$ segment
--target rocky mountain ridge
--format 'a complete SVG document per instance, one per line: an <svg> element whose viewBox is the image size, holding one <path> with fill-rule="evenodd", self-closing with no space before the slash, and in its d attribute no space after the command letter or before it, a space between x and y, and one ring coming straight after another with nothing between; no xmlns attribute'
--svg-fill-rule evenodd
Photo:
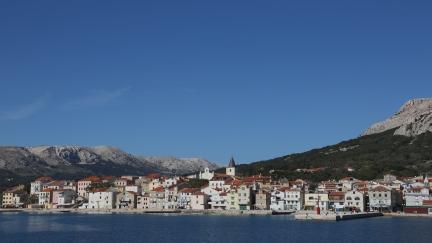
<svg viewBox="0 0 432 243"><path fill-rule="evenodd" d="M164 168L169 171L183 174L187 174L192 172L201 171L207 167L211 170L215 170L219 168L219 166L204 159L198 158L186 158L164 157L142 157L140 158L151 163L160 168Z"/></svg>
<svg viewBox="0 0 432 243"><path fill-rule="evenodd" d="M422 98L420 99L416 99L410 100L403 105L393 116L383 121L374 124L365 131L362 135L368 135L380 133L388 130L395 129L394 135L401 135L411 137L419 135L424 133L428 131L432 133L432 98Z"/></svg>
<svg viewBox="0 0 432 243"><path fill-rule="evenodd" d="M5 178L28 178L46 175L70 178L79 178L88 175L123 175L146 174L152 172L157 172L165 174L188 174L202 170L206 167L213 169L219 168L217 165L206 160L198 158L182 159L171 157L164 158L160 157L145 157L135 156L114 147L106 146L89 147L81 146L47 146L25 147L3 146L0 149L0 175Z"/></svg>

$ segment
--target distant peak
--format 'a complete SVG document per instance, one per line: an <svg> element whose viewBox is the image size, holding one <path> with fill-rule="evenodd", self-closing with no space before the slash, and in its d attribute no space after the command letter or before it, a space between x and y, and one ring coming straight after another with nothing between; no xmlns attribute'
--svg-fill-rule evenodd
<svg viewBox="0 0 432 243"><path fill-rule="evenodd" d="M432 132L432 98L420 98L418 99L413 99L408 101L391 117L383 121L374 124L363 133L363 135L369 135L383 132L388 130L395 129L395 135L411 136L415 136L424 133L428 131Z"/></svg>

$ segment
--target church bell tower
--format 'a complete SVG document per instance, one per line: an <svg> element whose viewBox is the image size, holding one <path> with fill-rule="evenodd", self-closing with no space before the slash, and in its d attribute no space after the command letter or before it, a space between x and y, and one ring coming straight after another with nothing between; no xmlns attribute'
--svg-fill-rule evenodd
<svg viewBox="0 0 432 243"><path fill-rule="evenodd" d="M235 176L235 162L233 157L232 156L227 167L226 168L226 175L233 176Z"/></svg>

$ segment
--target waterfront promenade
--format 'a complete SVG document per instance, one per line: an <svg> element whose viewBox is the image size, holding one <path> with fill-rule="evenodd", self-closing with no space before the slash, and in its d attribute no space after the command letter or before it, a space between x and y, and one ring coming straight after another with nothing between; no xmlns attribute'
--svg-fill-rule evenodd
<svg viewBox="0 0 432 243"><path fill-rule="evenodd" d="M15 209L0 209L0 213L12 213L16 212L49 214L50 213L70 213L93 214L145 214L168 214L191 215L233 215L231 216L240 215L272 215L273 210L208 210L210 209L204 210L154 210L122 208L123 209L82 209L72 208L50 209L38 209L20 208Z"/></svg>
<svg viewBox="0 0 432 243"><path fill-rule="evenodd" d="M384 216L387 217L419 217L432 218L432 215L428 214L389 213L368 212L362 213L355 213L345 212L341 213L327 212L317 215L315 211L308 210L304 210L296 212L265 210L188 210L158 210L132 209L122 208L124 209L79 209L75 208L49 209L40 209L22 208L10 209L0 208L0 213L22 213L45 214L62 214L66 213L83 214L156 214L187 215L210 215L243 216L254 215L259 216L282 215L294 215L294 218L298 220L313 220L336 221L343 220L364 218Z"/></svg>

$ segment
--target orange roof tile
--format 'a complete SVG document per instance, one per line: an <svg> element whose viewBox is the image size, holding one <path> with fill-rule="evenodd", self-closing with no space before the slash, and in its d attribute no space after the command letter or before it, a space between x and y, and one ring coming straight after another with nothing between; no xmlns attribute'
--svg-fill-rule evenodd
<svg viewBox="0 0 432 243"><path fill-rule="evenodd" d="M87 177L83 179L79 180L80 181L88 181L95 182L99 182L102 180L97 176L91 176Z"/></svg>
<svg viewBox="0 0 432 243"><path fill-rule="evenodd" d="M179 191L182 193L192 193L200 189L194 188L183 188L183 189Z"/></svg>
<svg viewBox="0 0 432 243"><path fill-rule="evenodd" d="M43 183L49 182L54 180L53 178L46 176L42 176L44 177L40 177L35 180L36 181L45 182Z"/></svg>
<svg viewBox="0 0 432 243"><path fill-rule="evenodd" d="M102 192L105 192L109 189L107 188L94 188L88 191L92 193Z"/></svg>
<svg viewBox="0 0 432 243"><path fill-rule="evenodd" d="M162 186L160 187L154 188L153 191L158 192L164 192L165 190Z"/></svg>
<svg viewBox="0 0 432 243"><path fill-rule="evenodd" d="M152 173L145 176L145 177L149 179L156 179L161 177L161 174L159 173Z"/></svg>
<svg viewBox="0 0 432 243"><path fill-rule="evenodd" d="M383 186L378 186L376 187L371 189L370 191L381 192L386 192L391 190Z"/></svg>
<svg viewBox="0 0 432 243"><path fill-rule="evenodd" d="M432 206L432 200L423 200L423 205L426 206Z"/></svg>

